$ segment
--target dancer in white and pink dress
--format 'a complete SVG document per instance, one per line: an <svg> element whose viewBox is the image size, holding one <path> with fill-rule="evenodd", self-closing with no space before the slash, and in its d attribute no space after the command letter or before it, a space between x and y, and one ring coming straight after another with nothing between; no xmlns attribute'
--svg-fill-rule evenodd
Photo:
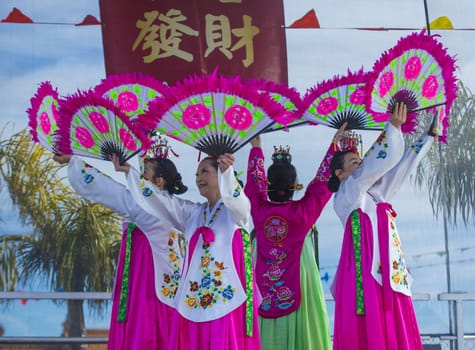
<svg viewBox="0 0 475 350"><path fill-rule="evenodd" d="M182 235L170 222L167 218L152 216L136 204L126 187L87 163L77 156L57 155L54 159L61 163L68 163L68 178L75 191L87 199L105 206L122 215L125 219L124 228L113 293L113 299L108 344L108 349L119 350L166 349L169 343L171 322L176 312L173 307L174 298L178 287L182 265L182 254L180 249L179 240ZM144 175L156 184L166 197L172 193L183 193L186 189L172 161L168 159L158 157L147 159ZM118 158L113 155L113 161L118 165Z"/></svg>
<svg viewBox="0 0 475 350"><path fill-rule="evenodd" d="M412 301L410 287L412 279L405 264L400 240L395 223L396 214L389 201L399 189L401 185L432 145L434 137L427 135L421 138L404 152L404 143L401 127L407 117L407 107L403 104L396 104L395 109L385 129L362 160L356 152L349 150L336 153L331 164L332 174L329 181L329 189L336 193L334 199L334 209L345 228L341 254L332 290L335 301L335 312L333 348L339 350L353 349L357 350L422 349L422 344Z"/></svg>
<svg viewBox="0 0 475 350"><path fill-rule="evenodd" d="M260 344L255 287L253 281L252 259L249 234L250 216L250 203L234 174L233 168L234 158L233 154L224 154L217 158L207 157L200 162L196 174L196 183L200 193L207 201L203 203L196 203L169 196L164 196L134 171L130 171L127 178L130 190L138 204L151 214L158 217L167 216L179 230L184 230L188 244L184 261L181 281L176 296L175 308L178 312L172 326L169 350L182 349L198 350L207 349L232 350L261 349Z"/></svg>

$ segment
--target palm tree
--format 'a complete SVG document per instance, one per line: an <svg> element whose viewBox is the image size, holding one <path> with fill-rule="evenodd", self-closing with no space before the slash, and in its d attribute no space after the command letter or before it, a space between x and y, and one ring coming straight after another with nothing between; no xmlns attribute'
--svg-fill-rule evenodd
<svg viewBox="0 0 475 350"><path fill-rule="evenodd" d="M33 234L27 235L3 236L3 244L0 248L0 271L9 271L0 278L0 287L4 290L13 290L17 282L27 285L38 279L46 281L52 290L77 291L110 291L113 285L114 271L120 243L120 220L119 216L103 206L85 200L72 191L60 176L61 168L41 146L32 143L27 131L23 130L6 140L0 141L0 169L1 179L8 189L11 199L18 209L22 223L32 226ZM81 336L84 328L83 301L68 300L67 323L70 336ZM88 302L94 312L101 313L105 310L104 300Z"/></svg>
<svg viewBox="0 0 475 350"><path fill-rule="evenodd" d="M417 186L421 187L426 186L428 191L434 216L438 219L442 217L444 232L446 268L447 292L452 292L451 282L449 240L448 225L455 229L461 220L465 227L473 221L475 210L475 182L474 178L475 168L474 156L475 152L475 95L459 81L457 97L452 106L450 113L450 125L447 135L447 143L438 143L436 147L432 147L426 158L419 164L414 179ZM428 129L432 119L430 112L419 116L419 128ZM452 321L456 310L452 306L449 310L449 330L451 334L453 328ZM414 137L407 141L412 143Z"/></svg>
<svg viewBox="0 0 475 350"><path fill-rule="evenodd" d="M458 88L458 96L452 106L450 114L450 125L447 136L447 143L438 143L437 147L433 147L426 158L421 162L416 171L415 178L415 183L421 187L425 185L428 190L434 215L439 219L440 215L456 228L461 218L465 226L471 221L475 212L475 185L473 176L475 169L474 157L475 151L475 96L460 82ZM432 120L430 115L420 115L420 128L427 130Z"/></svg>

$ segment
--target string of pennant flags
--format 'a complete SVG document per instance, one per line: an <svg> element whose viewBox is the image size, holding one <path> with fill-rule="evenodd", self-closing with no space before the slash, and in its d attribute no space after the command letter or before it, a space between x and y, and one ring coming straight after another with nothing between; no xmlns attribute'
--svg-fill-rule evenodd
<svg viewBox="0 0 475 350"><path fill-rule="evenodd" d="M337 29L348 30L377 31L410 30L418 30L421 28L401 27L322 27L319 22L315 10L311 9L304 15L300 18L296 20L289 26L284 27L287 29L318 29L322 30L329 29L333 30ZM47 22L35 21L30 17L26 15L20 10L18 8L14 7L7 16L0 21L0 23L34 24L63 25L85 26L100 25L103 23L94 16L89 14L85 16L83 20L78 23L56 22ZM475 28L454 28L454 27L450 19L446 16L441 16L434 20L429 24L430 28L436 30L474 31Z"/></svg>

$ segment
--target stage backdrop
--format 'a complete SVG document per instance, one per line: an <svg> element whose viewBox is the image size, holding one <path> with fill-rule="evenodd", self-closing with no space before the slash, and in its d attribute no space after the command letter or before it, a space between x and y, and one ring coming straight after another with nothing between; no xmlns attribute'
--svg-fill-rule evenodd
<svg viewBox="0 0 475 350"><path fill-rule="evenodd" d="M245 80L252 78L261 78L287 84L287 64L283 6L283 0L100 0L100 7L106 71L107 75L137 71L152 75L165 82L172 84L192 74L209 74L217 67L219 75L229 76L240 75Z"/></svg>

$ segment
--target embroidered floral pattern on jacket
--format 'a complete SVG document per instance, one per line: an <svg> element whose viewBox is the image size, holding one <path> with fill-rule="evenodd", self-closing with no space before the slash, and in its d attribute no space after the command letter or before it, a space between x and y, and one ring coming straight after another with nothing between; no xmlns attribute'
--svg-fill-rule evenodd
<svg viewBox="0 0 475 350"><path fill-rule="evenodd" d="M288 233L288 223L283 217L279 216L269 216L264 223L264 231L267 239L273 242L280 242L286 238Z"/></svg>
<svg viewBox="0 0 475 350"><path fill-rule="evenodd" d="M296 293L286 285L285 280L280 280L285 271L285 269L281 267L287 255L284 249L280 248L274 248L269 251L269 253L273 258L266 261L269 266L267 270L262 276L263 285L267 289L262 291L263 300L260 308L266 311L272 308L287 309L292 306L295 301L293 297Z"/></svg>
<svg viewBox="0 0 475 350"><path fill-rule="evenodd" d="M142 191L142 195L145 197L150 197L154 195L153 192L153 190L148 187L144 178L142 177L144 176L140 176L140 181L139 185Z"/></svg>
<svg viewBox="0 0 475 350"><path fill-rule="evenodd" d="M94 183L94 179L95 179L93 175L87 172L87 169L95 170L98 174L101 174L101 172L97 169L93 167L87 163L83 162L83 168L81 171L82 174L84 178L84 182L87 184L89 184Z"/></svg>
<svg viewBox="0 0 475 350"><path fill-rule="evenodd" d="M373 145L368 151L365 156L365 157L369 155L372 151L377 150L377 145L378 147L378 155L375 157L378 159L385 159L387 156L387 150L388 146L387 141L387 137L386 130L384 130L380 135Z"/></svg>
<svg viewBox="0 0 475 350"><path fill-rule="evenodd" d="M321 164L317 172L316 176L314 180L324 181L328 181L329 178L331 174L330 168L330 164L332 159L334 155L334 152L327 152L324 159Z"/></svg>
<svg viewBox="0 0 475 350"><path fill-rule="evenodd" d="M239 197L242 191L242 188L239 184L233 191L233 197L235 198Z"/></svg>
<svg viewBox="0 0 475 350"><path fill-rule="evenodd" d="M424 140L420 138L412 144L410 146L411 150L412 150L417 154L419 153L422 148L424 144Z"/></svg>
<svg viewBox="0 0 475 350"><path fill-rule="evenodd" d="M178 241L179 237L176 231L172 230L169 234L168 247L169 254L168 255L168 261L169 265L173 270L172 274L164 273L161 288L161 294L170 299L174 299L179 286L179 283L181 275L181 258L178 254L176 250L178 246Z"/></svg>
<svg viewBox="0 0 475 350"><path fill-rule="evenodd" d="M216 261L212 256L209 249L211 243L205 242L203 244L203 254L201 257L201 281L189 281L189 292L186 296L184 301L188 307L196 309L197 308L207 309L219 301L224 302L233 299L236 288L230 285L224 286L222 284L222 274L227 267L225 267L223 262Z"/></svg>
<svg viewBox="0 0 475 350"><path fill-rule="evenodd" d="M267 189L266 180L264 177L264 159L259 157L254 157L253 159L249 161L248 168L248 169L252 169L251 174L255 183L257 183L259 190L263 191Z"/></svg>

